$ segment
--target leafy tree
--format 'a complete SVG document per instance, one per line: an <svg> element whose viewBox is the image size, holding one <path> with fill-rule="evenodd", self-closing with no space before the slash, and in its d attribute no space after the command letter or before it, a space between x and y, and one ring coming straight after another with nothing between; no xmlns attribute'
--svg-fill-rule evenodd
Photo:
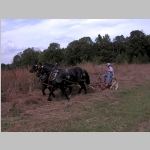
<svg viewBox="0 0 150 150"><path fill-rule="evenodd" d="M89 37L84 37L80 39L79 40L80 50L81 62L86 61L91 61L94 56L93 49L93 42L91 38Z"/></svg>
<svg viewBox="0 0 150 150"><path fill-rule="evenodd" d="M101 57L100 60L100 62L114 62L115 58L115 56L113 44L111 41L111 40L108 34L104 34L106 35L102 37L100 34L99 34L97 38L95 39L96 43L96 45L95 45L97 49L97 55Z"/></svg>
<svg viewBox="0 0 150 150"><path fill-rule="evenodd" d="M130 34L129 41L128 40L129 48L127 52L129 57L129 59L130 63L134 56L136 56L136 58L139 54L140 53L143 57L146 52L146 48L145 46L147 45L147 41L145 33L141 32L143 31L136 30L134 32L133 30Z"/></svg>
<svg viewBox="0 0 150 150"><path fill-rule="evenodd" d="M61 50L60 45L61 44L55 43L50 43L49 47L47 48L49 49L45 49L42 53L40 53L38 57L39 61L44 62L57 63L61 63L62 60L63 62L64 54L63 50Z"/></svg>
<svg viewBox="0 0 150 150"><path fill-rule="evenodd" d="M22 59L22 55L21 57L22 53L21 52L19 53L18 54L14 56L12 64L14 68L19 67L21 67Z"/></svg>
<svg viewBox="0 0 150 150"><path fill-rule="evenodd" d="M113 40L114 47L116 50L117 54L121 54L124 50L125 51L124 45L125 41L125 39L123 35L119 36L116 36Z"/></svg>
<svg viewBox="0 0 150 150"><path fill-rule="evenodd" d="M34 48L29 48L27 49L22 52L21 52L14 56L13 60L12 65L13 68L20 67L27 67L28 65L32 65L37 59L38 61L38 56L40 53L39 49L37 52Z"/></svg>
<svg viewBox="0 0 150 150"><path fill-rule="evenodd" d="M138 62L138 58L135 56L133 56L132 61L132 63L137 64Z"/></svg>
<svg viewBox="0 0 150 150"><path fill-rule="evenodd" d="M40 53L40 51L37 51L33 48L29 48L25 50L24 50L21 56L22 60L21 63L22 61L22 66L24 67L25 66L32 65L37 59L38 61L38 56Z"/></svg>
<svg viewBox="0 0 150 150"><path fill-rule="evenodd" d="M141 62L145 64L149 62L149 58L147 54L145 53L141 60Z"/></svg>
<svg viewBox="0 0 150 150"><path fill-rule="evenodd" d="M79 42L84 43L91 45L95 44L94 43L90 37L84 37L80 39L79 38Z"/></svg>
<svg viewBox="0 0 150 150"><path fill-rule="evenodd" d="M120 64L124 63L124 59L123 61L121 54L119 54L116 59L116 63L119 64Z"/></svg>
<svg viewBox="0 0 150 150"><path fill-rule="evenodd" d="M148 42L144 44L146 45L144 45L146 50L146 52L149 58L150 58L150 35L147 35L146 38L146 42Z"/></svg>
<svg viewBox="0 0 150 150"><path fill-rule="evenodd" d="M60 50L61 48L60 49L60 44L56 43L50 43L49 48L48 46L48 50Z"/></svg>
<svg viewBox="0 0 150 150"><path fill-rule="evenodd" d="M38 61L41 62L48 62L47 54L47 50L43 50L43 52L41 52L38 56Z"/></svg>
<svg viewBox="0 0 150 150"><path fill-rule="evenodd" d="M1 70L10 70L11 69L11 65L10 64L6 64L2 63L1 66Z"/></svg>
<svg viewBox="0 0 150 150"><path fill-rule="evenodd" d="M142 63L142 56L139 52L137 59L138 59L138 62L139 64Z"/></svg>
<svg viewBox="0 0 150 150"><path fill-rule="evenodd" d="M70 65L74 65L81 62L82 58L81 59L80 49L80 45L78 40L76 40L71 42L70 42L67 47L66 52L65 58L66 62L66 64Z"/></svg>
<svg viewBox="0 0 150 150"><path fill-rule="evenodd" d="M102 37L99 33L98 36L95 40L97 44L101 44L102 42Z"/></svg>

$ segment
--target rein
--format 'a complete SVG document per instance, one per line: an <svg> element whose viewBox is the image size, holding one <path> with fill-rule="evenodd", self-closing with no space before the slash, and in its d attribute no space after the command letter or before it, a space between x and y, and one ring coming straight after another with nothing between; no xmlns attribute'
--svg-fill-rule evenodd
<svg viewBox="0 0 150 150"><path fill-rule="evenodd" d="M45 82L42 82L42 77L45 75L40 75L39 80L40 82L40 79L42 84L47 85L47 87L52 87L52 85L44 83ZM43 78L44 79L48 78L47 77L47 75Z"/></svg>
<svg viewBox="0 0 150 150"><path fill-rule="evenodd" d="M52 87L52 85L48 84L42 82L42 84L47 85L47 87Z"/></svg>

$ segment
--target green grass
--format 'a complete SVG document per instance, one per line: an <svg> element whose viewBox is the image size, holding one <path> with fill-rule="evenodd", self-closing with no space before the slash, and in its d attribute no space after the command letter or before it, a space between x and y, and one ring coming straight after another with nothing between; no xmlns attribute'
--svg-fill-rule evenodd
<svg viewBox="0 0 150 150"><path fill-rule="evenodd" d="M115 95L114 100L107 99L100 101L95 101L92 105L88 106L85 106L87 111L86 115L85 115L81 117L75 117L70 120L66 120L61 122L65 122L65 126L60 130L62 131L67 132L130 132L134 130L137 126L137 125L141 125L142 123L150 121L150 83L148 83L148 84L131 89L123 91ZM146 131L144 132L148 131L149 133L150 129L150 128L144 130Z"/></svg>

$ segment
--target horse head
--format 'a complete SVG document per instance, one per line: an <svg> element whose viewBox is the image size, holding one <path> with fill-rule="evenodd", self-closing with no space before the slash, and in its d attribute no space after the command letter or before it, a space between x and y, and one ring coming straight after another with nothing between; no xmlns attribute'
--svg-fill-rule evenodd
<svg viewBox="0 0 150 150"><path fill-rule="evenodd" d="M40 71L41 71L42 65L42 63L35 61L35 64L31 66L30 70L28 71L31 73L35 73L36 71L36 73Z"/></svg>

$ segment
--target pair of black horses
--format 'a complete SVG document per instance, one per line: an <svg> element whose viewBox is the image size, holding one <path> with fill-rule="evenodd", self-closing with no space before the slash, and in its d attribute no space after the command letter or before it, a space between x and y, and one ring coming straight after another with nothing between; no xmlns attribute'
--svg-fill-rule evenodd
<svg viewBox="0 0 150 150"><path fill-rule="evenodd" d="M55 97L54 93L53 93L56 89L60 89L69 101L71 96L72 90L72 85L76 84L80 85L80 89L79 89L78 93L81 93L82 89L84 89L86 95L87 91L85 83L88 84L86 85L90 84L90 80L88 72L84 69L80 67L76 66L69 69L62 69L55 65L47 63L44 63L36 62L36 60L34 66L33 64L29 71L31 73L36 73L36 76L40 78L43 83L43 89L42 87L43 95L45 95L45 93L44 91L47 87L48 86L50 92L48 97L48 101L50 101L52 100L51 96ZM65 90L68 88L69 88L69 93Z"/></svg>

